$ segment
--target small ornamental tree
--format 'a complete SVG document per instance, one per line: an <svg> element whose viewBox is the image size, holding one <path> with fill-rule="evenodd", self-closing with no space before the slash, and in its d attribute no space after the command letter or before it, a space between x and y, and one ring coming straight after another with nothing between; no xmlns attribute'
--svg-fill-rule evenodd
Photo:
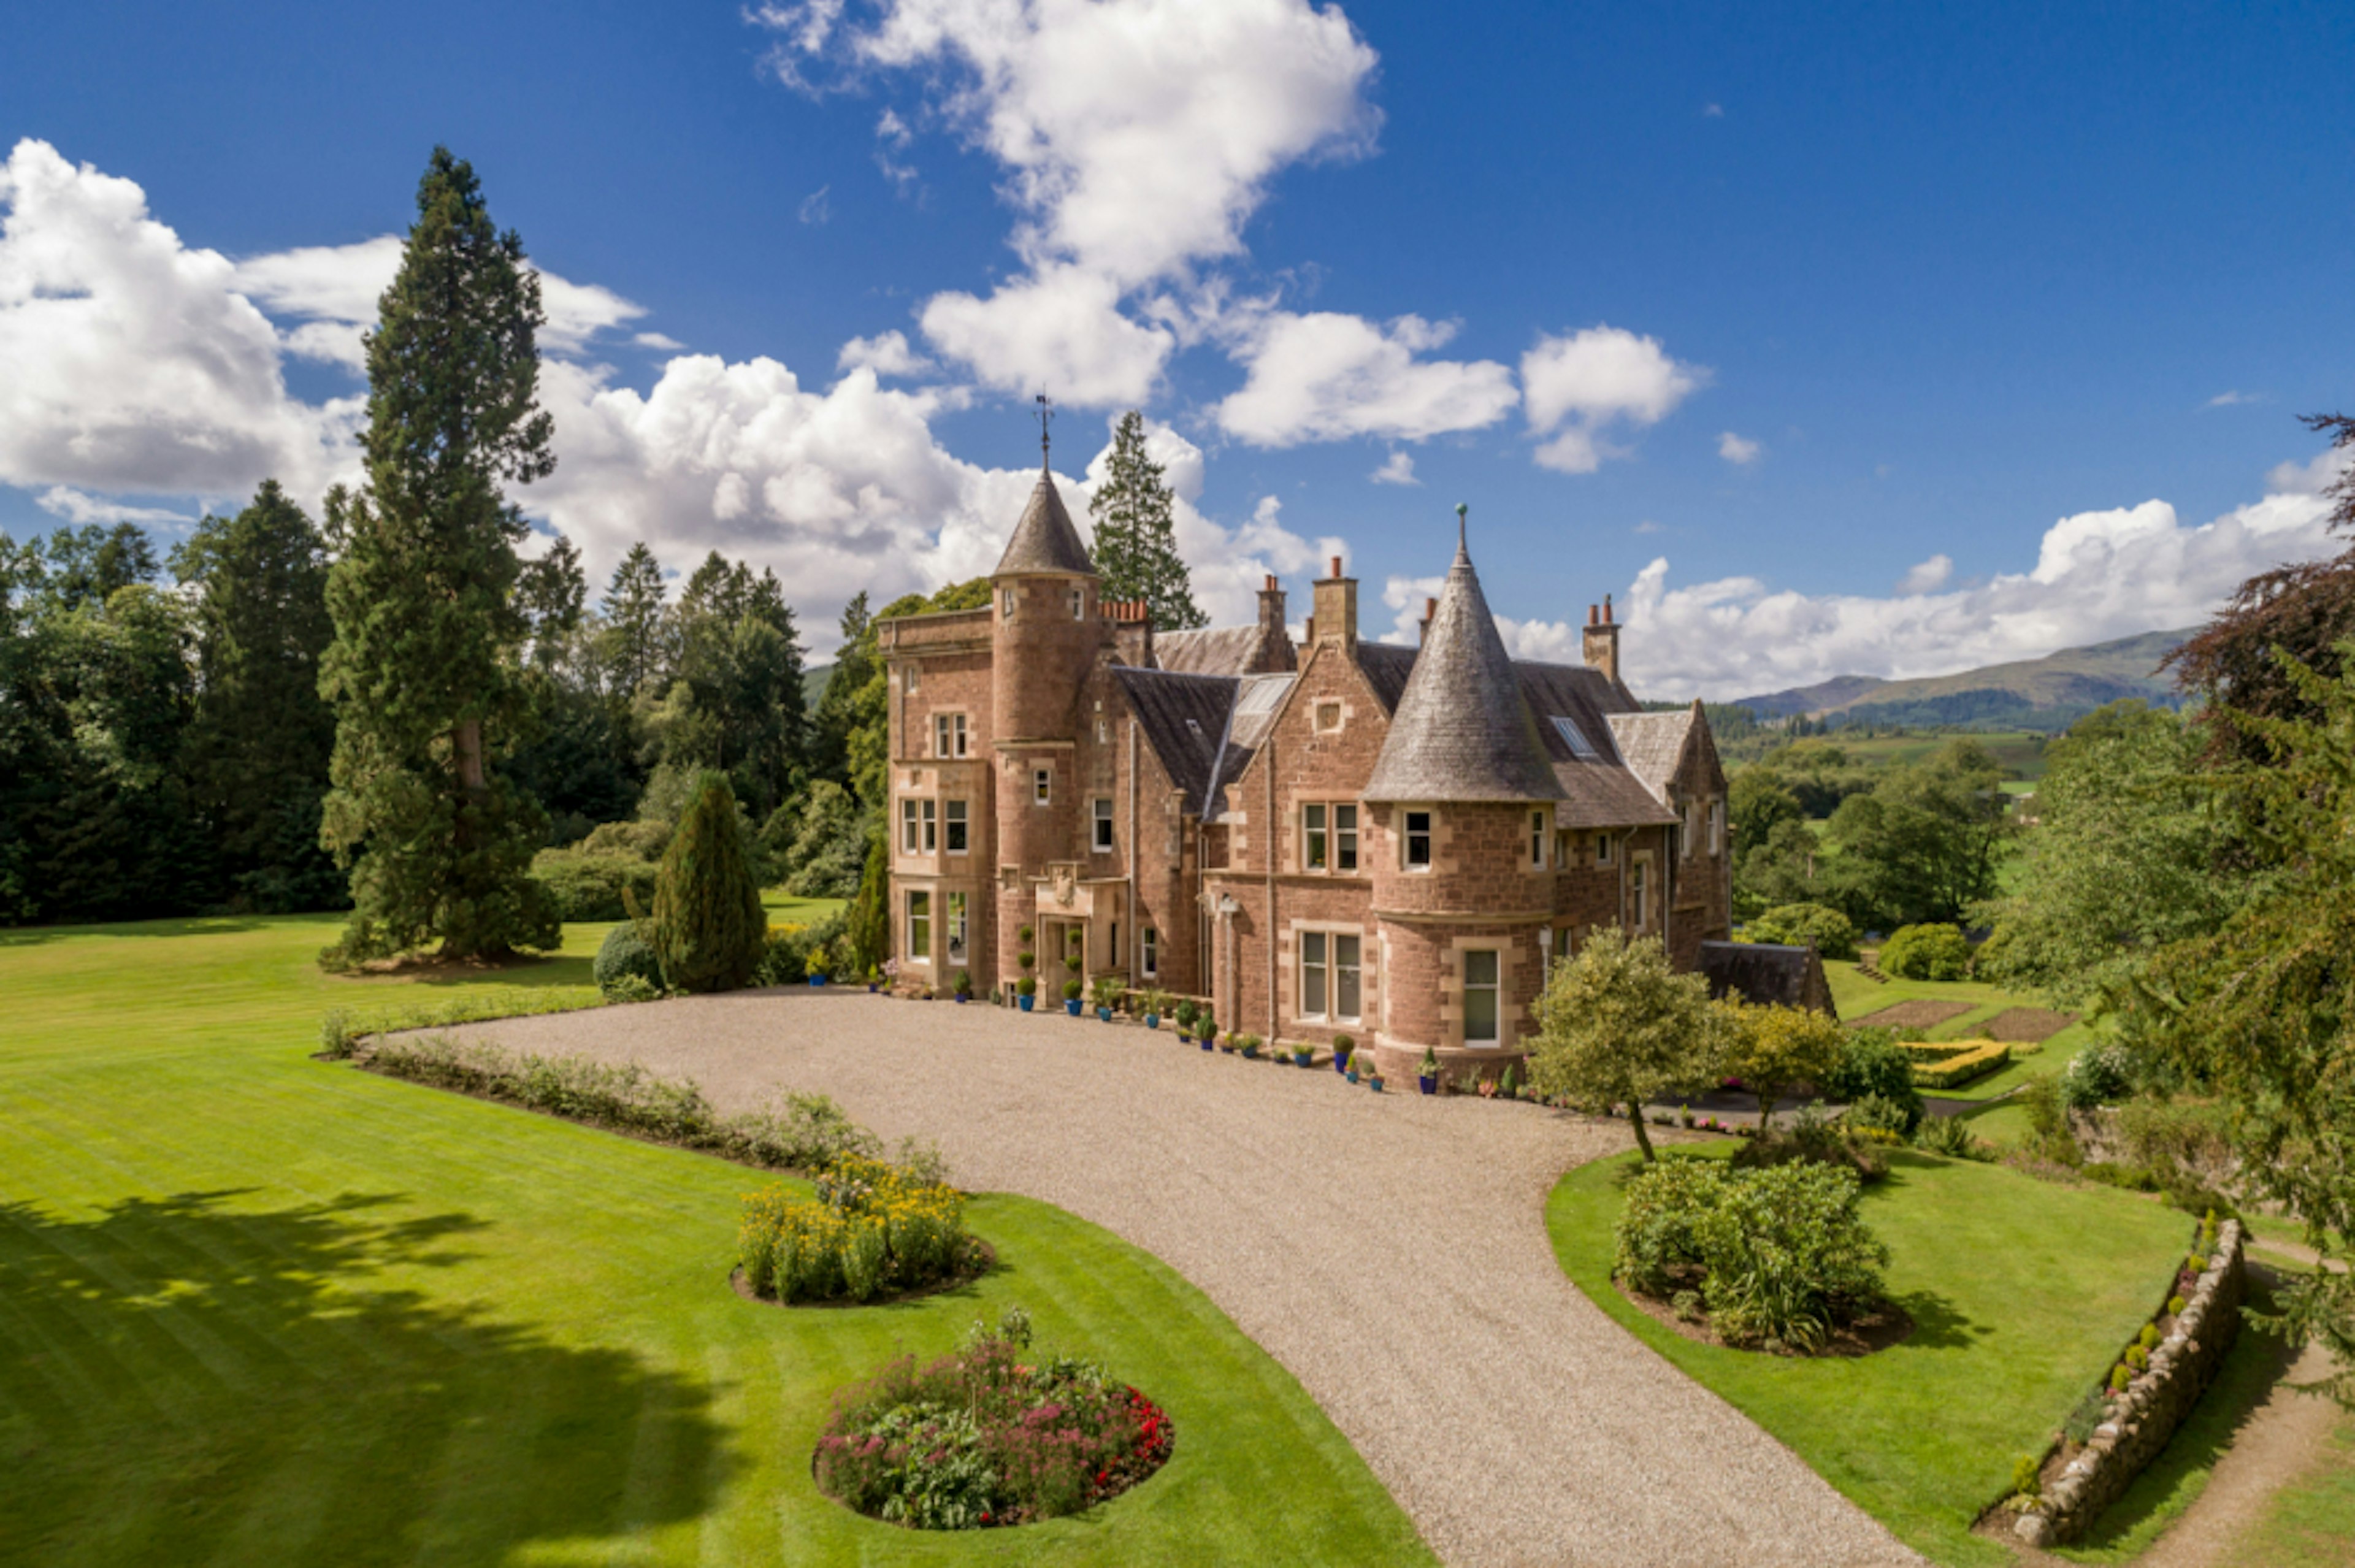
<svg viewBox="0 0 2355 1568"><path fill-rule="evenodd" d="M1758 943L1813 946L1824 959L1854 961L1859 956L1858 935L1853 923L1841 912L1819 904L1799 903L1773 907L1748 923L1744 935Z"/></svg>
<svg viewBox="0 0 2355 1568"><path fill-rule="evenodd" d="M1795 1083L1805 1082L1820 1087L1840 1072L1847 1043L1842 1027L1830 1015L1809 1008L1776 1005L1752 1006L1731 1000L1717 1004L1726 1021L1728 1044L1724 1069L1758 1097L1761 1132L1768 1130L1774 1105Z"/></svg>
<svg viewBox="0 0 2355 1568"><path fill-rule="evenodd" d="M659 867L652 921L652 939L666 986L676 990L708 992L736 988L747 985L759 965L766 937L765 916L735 797L725 774L709 771L700 777L684 817Z"/></svg>
<svg viewBox="0 0 2355 1568"><path fill-rule="evenodd" d="M1556 966L1538 1006L1539 1039L1530 1059L1529 1082L1536 1093L1597 1108L1624 1104L1646 1161L1655 1157L1644 1118L1644 1103L1657 1096L1691 1094L1704 1091L1717 1078L1726 1029L1723 1013L1710 1003L1704 976L1674 973L1662 943L1651 936L1630 939L1614 926L1593 934L1573 958Z"/></svg>

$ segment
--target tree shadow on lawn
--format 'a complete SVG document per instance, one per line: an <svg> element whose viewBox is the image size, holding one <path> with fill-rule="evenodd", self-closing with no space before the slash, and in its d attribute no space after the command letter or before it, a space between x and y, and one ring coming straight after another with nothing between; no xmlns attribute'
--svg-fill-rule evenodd
<svg viewBox="0 0 2355 1568"><path fill-rule="evenodd" d="M197 916L125 922L0 928L0 951L42 945L77 937L180 938L233 934L254 932L300 916ZM323 918L343 919L341 915Z"/></svg>
<svg viewBox="0 0 2355 1568"><path fill-rule="evenodd" d="M699 1516L741 1465L703 1381L649 1366L628 1349L556 1343L530 1324L494 1321L482 1307L374 1285L383 1269L449 1267L468 1256L453 1243L486 1224L464 1213L392 1218L400 1195L357 1195L260 1212L229 1208L237 1191L119 1201L92 1220L65 1220L31 1202L0 1203L0 1560L48 1562L257 1561L506 1563L531 1542L581 1541Z"/></svg>

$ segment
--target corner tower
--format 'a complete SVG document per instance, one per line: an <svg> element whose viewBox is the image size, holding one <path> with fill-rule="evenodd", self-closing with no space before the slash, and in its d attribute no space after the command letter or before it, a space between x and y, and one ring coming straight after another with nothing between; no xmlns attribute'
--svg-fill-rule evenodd
<svg viewBox="0 0 2355 1568"><path fill-rule="evenodd" d="M996 754L995 858L997 879L996 974L1007 980L1019 976L1020 929L1033 919L1032 879L1046 875L1050 861L1073 856L1079 829L1080 784L1075 769L1082 692L1109 629L1099 614L1097 574L1060 495L1042 452L1042 471L992 578L992 733Z"/></svg>
<svg viewBox="0 0 2355 1568"><path fill-rule="evenodd" d="M1459 547L1362 798L1383 832L1369 868L1387 976L1376 1059L1386 1072L1411 1072L1425 1047L1435 1048L1452 1072L1480 1067L1524 1051L1531 1008L1543 982L1542 931L1551 905L1552 805L1564 795L1469 557L1459 508Z"/></svg>

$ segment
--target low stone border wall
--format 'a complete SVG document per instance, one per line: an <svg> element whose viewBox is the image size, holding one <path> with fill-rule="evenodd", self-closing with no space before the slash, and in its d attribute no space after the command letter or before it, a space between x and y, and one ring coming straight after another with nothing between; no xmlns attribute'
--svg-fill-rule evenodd
<svg viewBox="0 0 2355 1568"><path fill-rule="evenodd" d="M2151 1353L2149 1368L2132 1381L2083 1450L2068 1465L2061 1478L2047 1487L2037 1509L2020 1514L2013 1529L2019 1539L2037 1546L2066 1542L2081 1536L2161 1450L2207 1388L2239 1332L2244 1287L2243 1232L2238 1221L2227 1221L2218 1229L2216 1248L2169 1334Z"/></svg>

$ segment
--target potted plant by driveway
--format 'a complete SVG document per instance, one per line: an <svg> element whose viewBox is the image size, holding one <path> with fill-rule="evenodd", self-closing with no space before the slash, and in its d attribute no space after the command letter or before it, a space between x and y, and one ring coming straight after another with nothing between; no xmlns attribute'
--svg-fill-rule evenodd
<svg viewBox="0 0 2355 1568"><path fill-rule="evenodd" d="M1313 1055L1313 1046L1309 1041L1295 1041L1291 1049L1294 1063L1296 1067L1305 1069L1311 1065Z"/></svg>
<svg viewBox="0 0 2355 1568"><path fill-rule="evenodd" d="M1019 979L1017 985L1018 1004L1021 1011L1029 1012L1034 1009L1038 982L1035 977L1026 975Z"/></svg>
<svg viewBox="0 0 2355 1568"><path fill-rule="evenodd" d="M953 985L954 1000L961 1005L970 1000L973 990L973 979L968 970L959 969L954 977Z"/></svg>
<svg viewBox="0 0 2355 1568"><path fill-rule="evenodd" d="M1206 1015L1199 1019L1198 1026L1198 1038L1201 1051L1208 1052L1213 1050L1219 1033L1215 1018Z"/></svg>
<svg viewBox="0 0 2355 1568"><path fill-rule="evenodd" d="M1353 1085L1359 1083L1362 1078L1361 1067L1365 1064L1353 1051L1347 1059L1347 1065L1343 1070L1348 1082Z"/></svg>
<svg viewBox="0 0 2355 1568"><path fill-rule="evenodd" d="M867 972L866 978L867 987L870 995L879 992L881 979L881 970L871 964Z"/></svg>
<svg viewBox="0 0 2355 1568"><path fill-rule="evenodd" d="M1350 1070L1354 1048L1354 1039L1347 1034L1337 1034L1333 1039L1334 1064L1337 1072L1348 1075L1351 1083L1358 1081Z"/></svg>
<svg viewBox="0 0 2355 1568"><path fill-rule="evenodd" d="M823 944L814 947L805 961L805 976L811 987L821 987L826 984L828 972L827 957Z"/></svg>
<svg viewBox="0 0 2355 1568"><path fill-rule="evenodd" d="M1260 1036L1247 1033L1240 1036L1238 1043L1241 1054L1247 1059L1256 1060L1262 1041Z"/></svg>
<svg viewBox="0 0 2355 1568"><path fill-rule="evenodd" d="M1147 1030L1157 1030L1162 1012L1167 1002L1167 994L1157 989L1148 989L1144 999L1145 1015L1144 1023Z"/></svg>
<svg viewBox="0 0 2355 1568"><path fill-rule="evenodd" d="M1063 987L1063 997L1066 1011L1069 1017L1079 1018L1082 1008L1081 996L1082 988L1080 981L1076 977L1066 981Z"/></svg>
<svg viewBox="0 0 2355 1568"><path fill-rule="evenodd" d="M1092 988L1092 994L1099 1021L1112 1023L1114 1009L1124 988L1119 976L1111 975L1098 976Z"/></svg>
<svg viewBox="0 0 2355 1568"><path fill-rule="evenodd" d="M1172 1014L1178 1027L1178 1031L1181 1043L1191 1043L1197 1017L1197 1009L1191 1000L1181 1000L1177 1003Z"/></svg>
<svg viewBox="0 0 2355 1568"><path fill-rule="evenodd" d="M1433 1095L1438 1092L1441 1065L1434 1048L1427 1046L1418 1068L1418 1083L1421 1093L1425 1095Z"/></svg>
<svg viewBox="0 0 2355 1568"><path fill-rule="evenodd" d="M1384 1079L1378 1065L1369 1061L1365 1082L1373 1093L1380 1093L1384 1090Z"/></svg>

